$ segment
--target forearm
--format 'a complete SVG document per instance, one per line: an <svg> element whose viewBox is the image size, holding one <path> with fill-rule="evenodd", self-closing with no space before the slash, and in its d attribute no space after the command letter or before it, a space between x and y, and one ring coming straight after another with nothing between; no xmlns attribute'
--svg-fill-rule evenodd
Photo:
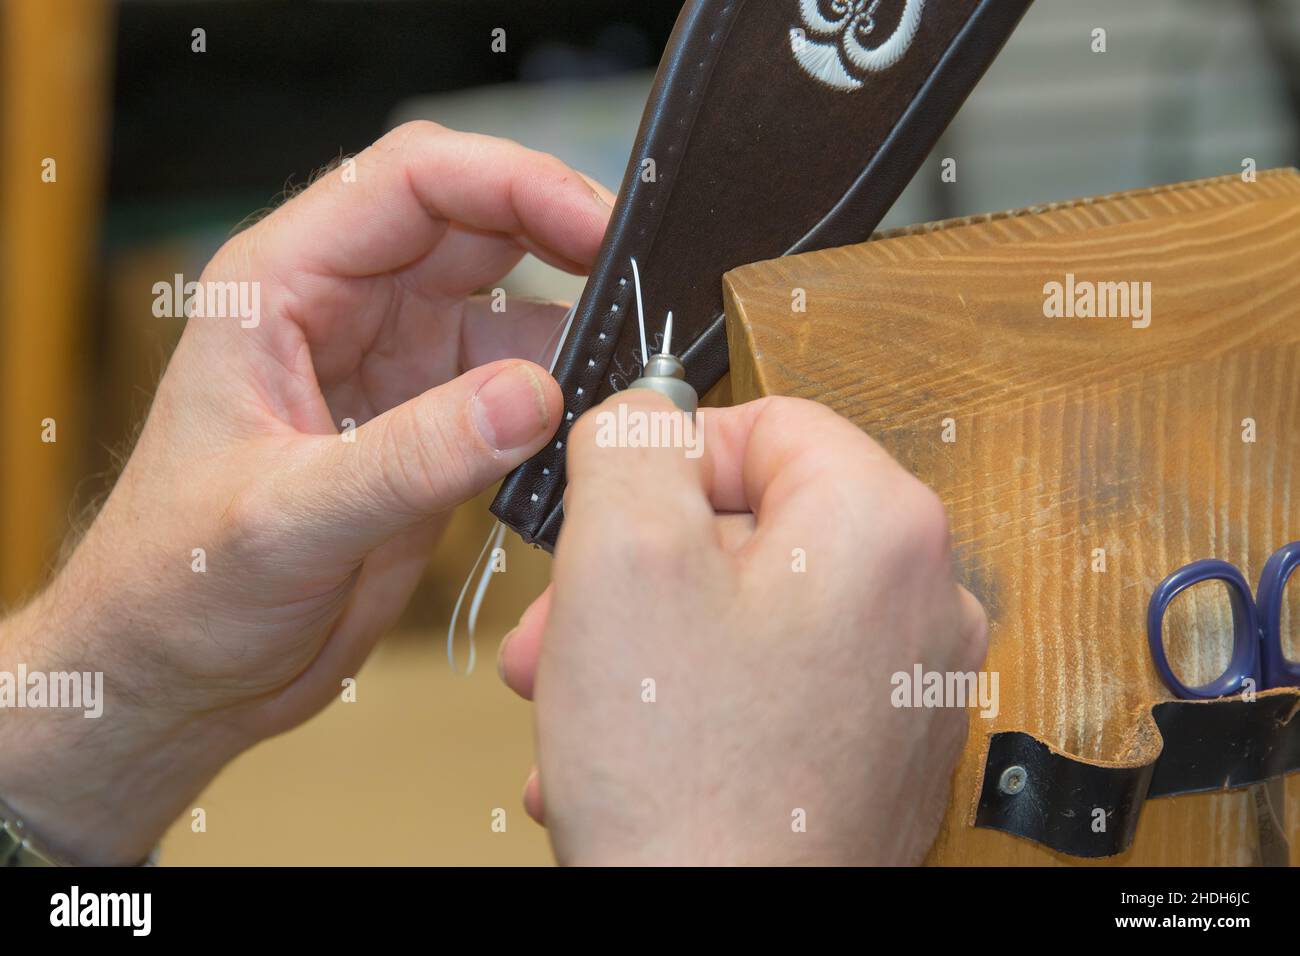
<svg viewBox="0 0 1300 956"><path fill-rule="evenodd" d="M72 591L60 582L0 624L0 681L4 681L0 710L0 796L23 820L32 836L50 851L70 861L91 864L134 864L148 856L167 827L239 747L216 727L168 711L163 688L155 700L147 688L131 685L130 662L119 661L111 626L117 617L96 606L86 587ZM74 707L68 691L75 681L88 693Z"/></svg>

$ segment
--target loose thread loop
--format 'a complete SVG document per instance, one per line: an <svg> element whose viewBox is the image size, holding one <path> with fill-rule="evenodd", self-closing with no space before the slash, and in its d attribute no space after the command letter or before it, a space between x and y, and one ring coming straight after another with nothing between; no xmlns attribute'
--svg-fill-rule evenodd
<svg viewBox="0 0 1300 956"><path fill-rule="evenodd" d="M479 578L470 605L467 619L468 655L464 677L472 674L476 661L476 630L479 613L493 574L493 563L490 558L484 566L484 559L503 546L506 528L502 522L496 521L466 578L453 609L448 629L447 642L447 653L451 672L456 675L455 644L456 628L465 598L477 572ZM554 373L561 352L570 332L576 311L576 303L567 312L560 334L560 338L550 363L549 372Z"/></svg>
<svg viewBox="0 0 1300 956"><path fill-rule="evenodd" d="M471 583L487 555L499 548L504 537L505 526L498 520L488 536L464 583L453 609L448 631L447 652L450 668L453 674L457 673L455 654L455 631L461 608ZM476 661L476 630L478 614L492 574L492 560L489 559L481 574L470 606L467 624L468 640L468 655L465 676L472 674Z"/></svg>

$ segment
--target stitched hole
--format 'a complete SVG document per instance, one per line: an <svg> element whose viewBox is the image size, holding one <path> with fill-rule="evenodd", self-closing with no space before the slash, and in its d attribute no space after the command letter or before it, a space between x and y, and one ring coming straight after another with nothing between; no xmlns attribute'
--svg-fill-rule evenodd
<svg viewBox="0 0 1300 956"><path fill-rule="evenodd" d="M600 332L598 336L599 340L603 341L606 339L606 335L604 332Z"/></svg>
<svg viewBox="0 0 1300 956"><path fill-rule="evenodd" d="M595 364L594 360L589 358L588 363L588 367L594 367L596 363Z"/></svg>
<svg viewBox="0 0 1300 956"><path fill-rule="evenodd" d="M531 496L531 501L534 502L538 502L539 500L539 496L535 493L534 492Z"/></svg>
<svg viewBox="0 0 1300 956"><path fill-rule="evenodd" d="M576 392L576 395L580 396L584 394L584 389L581 387L579 387Z"/></svg>
<svg viewBox="0 0 1300 956"><path fill-rule="evenodd" d="M550 471L549 467L544 467L542 473L545 477L546 476L550 475Z"/></svg>

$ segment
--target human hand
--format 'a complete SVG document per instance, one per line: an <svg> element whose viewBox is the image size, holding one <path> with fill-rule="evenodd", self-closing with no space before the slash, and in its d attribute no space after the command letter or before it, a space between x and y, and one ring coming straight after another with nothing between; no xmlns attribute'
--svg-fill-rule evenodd
<svg viewBox="0 0 1300 956"><path fill-rule="evenodd" d="M144 856L166 826L225 761L254 742L297 725L329 702L400 613L452 508L478 493L537 451L558 428L563 398L547 371L527 361L555 344L564 307L510 301L502 314L472 292L495 283L527 252L574 273L585 272L599 245L610 210L610 196L555 159L505 141L415 123L402 126L226 244L206 267L200 284L249 283L261 307L257 317L191 318L163 378L138 443L102 512L47 591L0 627L0 668L104 671L108 701L100 721L51 711L12 712L0 724L0 793L45 841L86 862L131 862Z"/></svg>
<svg viewBox="0 0 1300 956"><path fill-rule="evenodd" d="M946 517L938 498L850 423L815 403L772 397L730 409L701 409L704 455L693 461L676 449L597 447L592 412L578 420L569 434L565 522L556 548L552 587L528 610L501 650L500 665L507 684L535 700L540 774L530 778L524 799L534 817L544 816L557 857L564 863L854 864L917 863L923 858L941 822L953 768L965 736L964 709L895 709L890 675L921 663L927 671L971 671L984 661L987 628L983 609L953 580ZM606 401L645 410L668 406L655 394L623 392ZM797 832L798 812L803 811L807 832ZM795 571L802 552L807 571Z"/></svg>

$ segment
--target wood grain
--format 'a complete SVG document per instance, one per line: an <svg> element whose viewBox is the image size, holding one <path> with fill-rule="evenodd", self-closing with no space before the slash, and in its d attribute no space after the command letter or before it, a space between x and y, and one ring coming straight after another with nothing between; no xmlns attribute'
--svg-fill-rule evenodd
<svg viewBox="0 0 1300 956"><path fill-rule="evenodd" d="M1300 429L1300 173L1285 170L1262 173L1253 184L1230 177L919 227L861 244L741 267L724 278L734 400L781 393L819 400L852 419L939 493L948 507L961 579L984 603L992 620L988 668L1001 674L1001 713L991 721L974 716L945 823L929 859L940 864L1080 863L1025 840L969 826L987 733L1019 728L1072 755L1100 762L1133 763L1154 747L1139 734L1139 714L1170 696L1149 661L1143 620L1151 590L1168 572L1192 560L1216 556L1236 563L1253 582L1273 549L1300 537ZM1164 799L1147 803L1134 847L1109 864L1241 864L1252 860L1256 824L1245 791ZM1171 614L1170 657L1184 678L1208 680L1227 657L1226 602L1199 588ZM1046 318L1044 287L1069 275L1081 282L1151 282L1151 324L1137 329L1127 318ZM1288 780L1288 826L1295 862L1300 836L1300 785ZM796 288L806 293L806 313L792 311ZM1245 419L1255 422L1256 442L1242 440ZM956 441L942 440L946 418L956 427ZM1093 570L1098 549L1104 549L1105 571ZM1288 597L1292 621L1298 606L1294 587Z"/></svg>

